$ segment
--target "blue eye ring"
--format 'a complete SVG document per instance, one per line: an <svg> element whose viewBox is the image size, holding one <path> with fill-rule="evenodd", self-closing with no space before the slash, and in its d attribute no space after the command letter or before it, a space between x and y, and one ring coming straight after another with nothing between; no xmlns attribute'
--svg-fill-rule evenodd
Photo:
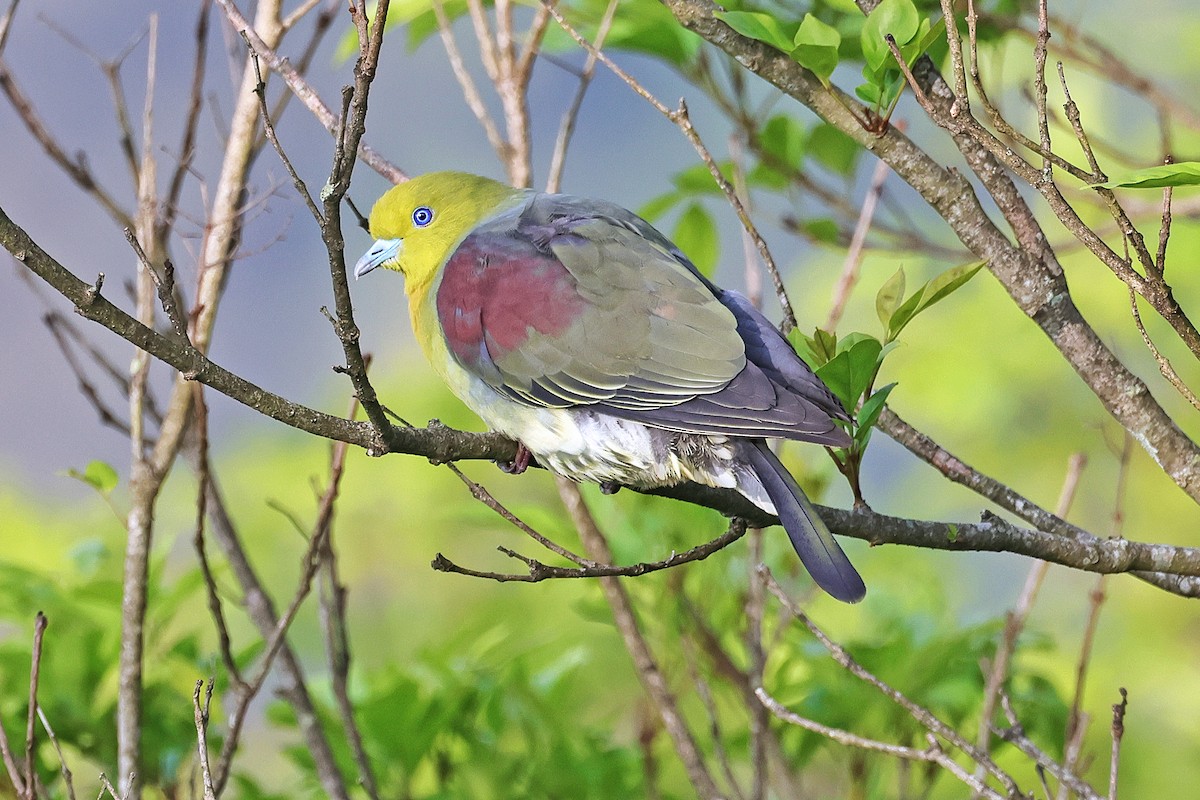
<svg viewBox="0 0 1200 800"><path fill-rule="evenodd" d="M412 222L418 227L424 227L429 225L432 221L434 215L432 209L426 206L419 206L412 213Z"/></svg>

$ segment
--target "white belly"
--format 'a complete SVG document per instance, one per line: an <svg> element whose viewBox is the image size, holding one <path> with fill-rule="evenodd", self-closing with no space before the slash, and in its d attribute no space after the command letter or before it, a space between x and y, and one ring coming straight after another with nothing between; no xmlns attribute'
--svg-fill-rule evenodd
<svg viewBox="0 0 1200 800"><path fill-rule="evenodd" d="M584 408L566 409L535 408L507 398L480 381L471 381L471 385L461 397L491 428L523 443L543 467L573 480L600 483L615 483L641 489L675 484L689 480L711 486L738 490L769 513L775 511L755 474L735 457L736 449L726 437L686 434L681 437L703 442L704 458L690 457L687 447L678 446L681 435Z"/></svg>

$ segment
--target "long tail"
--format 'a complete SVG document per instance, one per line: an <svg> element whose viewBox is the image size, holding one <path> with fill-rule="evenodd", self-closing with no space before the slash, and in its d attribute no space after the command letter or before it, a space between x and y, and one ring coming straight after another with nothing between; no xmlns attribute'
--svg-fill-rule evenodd
<svg viewBox="0 0 1200 800"><path fill-rule="evenodd" d="M803 564L818 585L836 599L851 603L860 601L865 596L866 588L862 579L794 479L762 439L746 440L744 450L767 495L775 506L777 514Z"/></svg>

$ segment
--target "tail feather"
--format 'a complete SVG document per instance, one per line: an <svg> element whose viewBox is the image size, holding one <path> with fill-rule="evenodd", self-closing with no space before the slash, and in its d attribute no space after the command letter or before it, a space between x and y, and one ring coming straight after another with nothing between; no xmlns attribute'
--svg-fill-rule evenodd
<svg viewBox="0 0 1200 800"><path fill-rule="evenodd" d="M744 440L746 456L776 509L777 514L803 564L818 585L836 599L851 603L860 601L865 596L866 588L862 579L794 479L762 439Z"/></svg>

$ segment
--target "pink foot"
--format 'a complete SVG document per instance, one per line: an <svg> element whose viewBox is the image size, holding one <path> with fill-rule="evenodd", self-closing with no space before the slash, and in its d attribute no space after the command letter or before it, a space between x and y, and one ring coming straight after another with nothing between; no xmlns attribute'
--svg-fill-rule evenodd
<svg viewBox="0 0 1200 800"><path fill-rule="evenodd" d="M530 464L531 458L531 453L522 442L518 442L516 456L512 462L497 462L498 467L506 473L516 475L524 473Z"/></svg>

